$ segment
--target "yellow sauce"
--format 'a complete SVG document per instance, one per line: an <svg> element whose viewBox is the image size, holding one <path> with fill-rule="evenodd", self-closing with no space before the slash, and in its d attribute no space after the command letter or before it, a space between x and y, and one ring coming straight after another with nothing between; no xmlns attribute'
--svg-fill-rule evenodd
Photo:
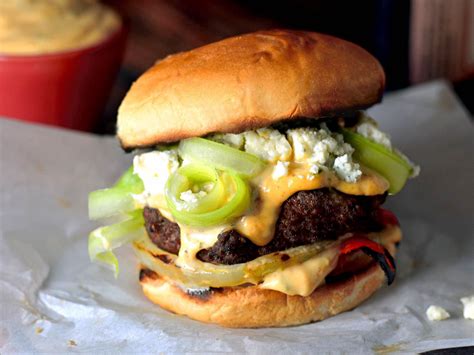
<svg viewBox="0 0 474 355"><path fill-rule="evenodd" d="M389 187L387 180L374 172L367 169L362 169L364 175L355 183L349 183L339 180L336 175L326 172L315 175L308 174L308 168L299 164L295 164L289 168L288 174L275 180L272 177L272 167L266 170L252 181L253 188L257 190L258 196L255 210L237 220L235 225L222 225L209 228L201 228L186 226L178 222L181 233L181 247L175 264L183 269L196 270L202 267L202 262L197 259L196 255L200 250L212 247L217 240L217 236L223 231L233 227L257 245L265 245L273 239L275 225L282 205L290 196L299 191L317 189L325 187L332 187L342 192L354 195L372 195L383 194ZM308 295L323 281L325 277L336 265L338 256L337 249L332 249L324 252L315 257L301 264L268 275L261 287L277 290L289 294ZM148 204L152 207L158 208L165 218L175 221L168 209L163 195L156 195L148 199Z"/></svg>
<svg viewBox="0 0 474 355"><path fill-rule="evenodd" d="M195 269L202 262L197 259L196 255L200 250L212 247L216 243L218 235L223 231L224 227L219 226L208 228L200 228L185 226L179 223L180 229L180 240L181 244L176 264L181 267L186 269Z"/></svg>
<svg viewBox="0 0 474 355"><path fill-rule="evenodd" d="M256 183L259 196L258 204L255 211L251 214L241 217L236 224L235 229L252 241L255 244L261 246L268 244L273 237L275 225L279 214L281 205L291 196L298 191L317 189L327 187L331 187L345 193L353 195L372 195L383 194L389 187L387 180L374 172L364 168L362 177L356 183L348 183L340 180L333 174L324 172L308 179L308 168L297 166L289 170L289 174L276 180L272 178L270 171L265 172Z"/></svg>
<svg viewBox="0 0 474 355"><path fill-rule="evenodd" d="M94 45L103 40L120 27L122 21L116 12L95 0L1 0L0 5L0 53L9 54L25 55L52 53L81 48Z"/></svg>
<svg viewBox="0 0 474 355"><path fill-rule="evenodd" d="M334 269L337 264L339 253L338 248L331 248L300 264L291 266L279 271L274 272L266 276L263 283L259 287L266 289L272 289L290 295L295 295L308 296L320 285L324 282L326 276Z"/></svg>
<svg viewBox="0 0 474 355"><path fill-rule="evenodd" d="M278 270L266 276L263 282L259 286L260 288L276 290L289 295L293 295L308 296L319 286L323 284L326 276L336 267L339 255L338 245L329 249L300 264L291 266L281 270ZM367 237L387 247L390 253L394 255L393 243L397 242L401 240L401 232L399 226L391 226L379 233L370 233Z"/></svg>

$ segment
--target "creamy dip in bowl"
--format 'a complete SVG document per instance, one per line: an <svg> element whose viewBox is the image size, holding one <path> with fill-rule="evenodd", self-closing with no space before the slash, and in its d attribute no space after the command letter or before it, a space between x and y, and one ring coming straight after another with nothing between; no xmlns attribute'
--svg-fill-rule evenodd
<svg viewBox="0 0 474 355"><path fill-rule="evenodd" d="M93 46L103 41L120 28L122 24L120 16L110 8L95 0L1 0L0 5L0 54L9 55L33 55L63 52Z"/></svg>

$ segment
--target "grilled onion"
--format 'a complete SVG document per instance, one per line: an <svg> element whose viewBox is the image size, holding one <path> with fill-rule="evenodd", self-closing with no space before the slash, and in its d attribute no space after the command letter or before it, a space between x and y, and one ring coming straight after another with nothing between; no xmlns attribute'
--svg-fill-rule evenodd
<svg viewBox="0 0 474 355"><path fill-rule="evenodd" d="M225 287L241 285L246 283L257 284L263 280L264 276L281 268L303 262L332 246L336 246L338 242L332 241L326 241L304 246L289 249L283 252L277 252L263 256L246 263L231 265L217 265L203 262L195 259L192 268L181 268L176 265L177 256L166 252L160 249L154 244L150 240L145 234L144 237L134 242L133 245L137 255L145 266L161 275L177 281L189 287Z"/></svg>

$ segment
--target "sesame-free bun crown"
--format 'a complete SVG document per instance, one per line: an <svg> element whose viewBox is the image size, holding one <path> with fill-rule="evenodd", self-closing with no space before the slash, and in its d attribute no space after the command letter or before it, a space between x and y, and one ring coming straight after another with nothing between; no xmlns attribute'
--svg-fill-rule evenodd
<svg viewBox="0 0 474 355"><path fill-rule="evenodd" d="M215 132L238 132L268 126L274 123L304 117L320 117L368 107L380 101L384 87L385 79L383 69L376 59L363 49L352 43L330 36L312 32L281 30L269 30L233 37L189 51L169 56L155 64L134 83L119 108L117 134L123 147L127 149L177 141L186 138L204 135Z"/></svg>

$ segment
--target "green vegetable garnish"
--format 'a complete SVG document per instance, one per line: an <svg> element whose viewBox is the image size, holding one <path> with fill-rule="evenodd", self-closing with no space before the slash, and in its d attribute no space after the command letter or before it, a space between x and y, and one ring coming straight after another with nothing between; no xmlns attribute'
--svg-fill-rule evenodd
<svg viewBox="0 0 474 355"><path fill-rule="evenodd" d="M89 212L89 218L93 220L115 216L121 217L122 221L108 226L100 227L89 234L88 249L91 261L99 261L110 267L114 272L115 277L118 277L119 268L118 261L112 250L143 236L144 230L144 219L142 215L143 209L138 209L131 194L140 194L144 189L143 183L139 177L133 173L133 165L119 178L113 187L94 191L89 194L88 204Z"/></svg>
<svg viewBox="0 0 474 355"><path fill-rule="evenodd" d="M351 145L355 150L353 154L354 159L369 168L377 172L386 178L390 184L388 191L391 194L396 194L402 189L413 170L413 167L406 161L396 153L379 144L375 143L361 135L346 129L342 129L342 131L345 141Z"/></svg>
<svg viewBox="0 0 474 355"><path fill-rule="evenodd" d="M132 193L137 194L143 192L144 188L143 182L137 174L134 174L133 169L133 165L127 169L127 170L118 180L113 187L118 188L124 188L131 192Z"/></svg>
<svg viewBox="0 0 474 355"><path fill-rule="evenodd" d="M202 138L191 138L180 141L179 148L179 152L182 158L208 165L224 171L229 171L244 177L251 177L256 175L264 168L264 163L256 156L239 150L226 145Z"/></svg>
<svg viewBox="0 0 474 355"><path fill-rule="evenodd" d="M88 244L88 250L91 261L99 261L110 267L114 272L115 277L118 277L119 268L118 261L112 250L143 236L144 230L144 219L142 215L142 210L137 210L128 215L126 220L115 224L99 228L90 233Z"/></svg>
<svg viewBox="0 0 474 355"><path fill-rule="evenodd" d="M195 165L193 166L185 166L181 168L174 174L169 179L166 186L165 196L170 210L177 221L186 225L195 226L211 226L221 224L242 213L247 209L250 203L250 192L247 183L239 176L231 172L219 172L214 169L201 165ZM199 198L195 204L187 204L180 199L181 193L185 191L195 184L202 185L207 183L212 183L214 187L203 197Z"/></svg>
<svg viewBox="0 0 474 355"><path fill-rule="evenodd" d="M88 204L89 218L93 220L110 217L119 214L131 212L137 208L133 198L130 194L138 194L144 191L144 187L142 181L136 174L133 174L133 167L130 167L121 177L113 187L94 191L89 194Z"/></svg>
<svg viewBox="0 0 474 355"><path fill-rule="evenodd" d="M226 195L226 191L223 182L218 173L214 168L198 165L188 165L180 168L177 174L167 182L166 189L166 197L171 200L171 204L179 210L183 210L194 213L202 213L211 211L222 205L225 201ZM194 204L186 203L180 199L181 193L192 189L205 191L205 195L198 200L198 203ZM212 185L211 189L206 192L204 188L205 185Z"/></svg>

